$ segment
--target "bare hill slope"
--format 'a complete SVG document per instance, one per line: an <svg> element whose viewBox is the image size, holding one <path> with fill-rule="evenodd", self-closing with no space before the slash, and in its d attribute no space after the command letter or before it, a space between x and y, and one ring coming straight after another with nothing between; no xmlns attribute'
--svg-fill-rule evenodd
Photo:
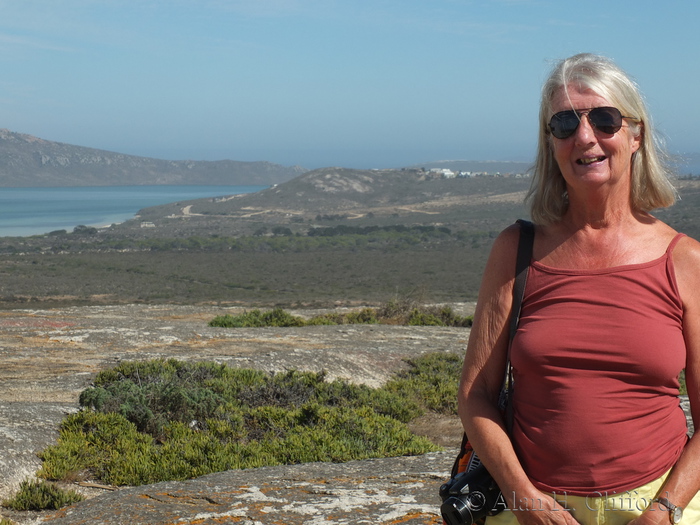
<svg viewBox="0 0 700 525"><path fill-rule="evenodd" d="M5 129L0 129L0 187L118 186L123 185L263 185L279 183L292 178L307 170L298 166L288 167L266 162L243 162L230 160L212 161L195 161L191 160L169 161L129 155L44 140L30 135L15 133Z"/></svg>
<svg viewBox="0 0 700 525"><path fill-rule="evenodd" d="M305 173L289 181L252 194L180 202L141 210L135 220L124 224L118 229L132 229L135 233L145 222L156 227L140 234L152 236L173 235L176 229L180 236L197 232L214 231L231 234L251 234L263 227L287 226L293 233L306 233L310 228L340 224L357 226L397 224L408 225L447 225L463 227L471 216L487 219L501 214L511 220L515 209L520 210L529 182L526 178L485 177L444 179L419 170L357 170L341 168L324 168Z"/></svg>

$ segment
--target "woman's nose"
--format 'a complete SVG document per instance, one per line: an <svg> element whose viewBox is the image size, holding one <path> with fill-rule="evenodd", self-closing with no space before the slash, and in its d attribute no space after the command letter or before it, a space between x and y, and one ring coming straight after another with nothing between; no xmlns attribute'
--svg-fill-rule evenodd
<svg viewBox="0 0 700 525"><path fill-rule="evenodd" d="M582 144L589 144L595 140L595 130L588 117L588 112L580 117L580 122L575 132L576 142Z"/></svg>

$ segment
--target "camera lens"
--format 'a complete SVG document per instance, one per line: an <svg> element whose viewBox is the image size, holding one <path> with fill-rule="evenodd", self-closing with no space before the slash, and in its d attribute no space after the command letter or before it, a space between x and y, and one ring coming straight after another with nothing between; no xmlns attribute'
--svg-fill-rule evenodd
<svg viewBox="0 0 700 525"><path fill-rule="evenodd" d="M440 495L442 499L441 512L444 522L448 525L471 525L487 515L494 515L505 508L505 503L502 499L501 492L493 479L488 473L483 465L471 471L466 471L454 476L451 480L440 487Z"/></svg>
<svg viewBox="0 0 700 525"><path fill-rule="evenodd" d="M477 520L487 514L486 503L486 498L482 492L474 492L464 496L447 498L441 505L441 513L443 518L447 525L471 525Z"/></svg>

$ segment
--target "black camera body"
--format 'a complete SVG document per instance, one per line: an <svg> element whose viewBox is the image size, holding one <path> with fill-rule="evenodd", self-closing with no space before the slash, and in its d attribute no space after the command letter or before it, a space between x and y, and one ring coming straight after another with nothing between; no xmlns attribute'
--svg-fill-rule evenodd
<svg viewBox="0 0 700 525"><path fill-rule="evenodd" d="M441 511L442 517L447 525L473 525L483 518L497 514L506 508L506 504L497 485L484 466L480 465L474 469L459 474L441 486L439 493L442 499Z"/></svg>

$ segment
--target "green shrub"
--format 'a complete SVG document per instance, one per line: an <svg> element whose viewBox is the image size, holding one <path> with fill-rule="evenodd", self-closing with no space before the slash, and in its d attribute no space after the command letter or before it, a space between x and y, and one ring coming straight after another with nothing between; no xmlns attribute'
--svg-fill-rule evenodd
<svg viewBox="0 0 700 525"><path fill-rule="evenodd" d="M292 315L280 308L265 312L257 309L235 316L228 314L216 317L209 322L209 326L227 328L280 327L293 327L327 325L360 324L395 324L417 326L437 326L470 327L472 322L472 317L464 317L456 315L450 307L444 306L423 307L411 302L392 301L379 308L366 308L345 314L331 313L315 316L308 320Z"/></svg>
<svg viewBox="0 0 700 525"><path fill-rule="evenodd" d="M379 389L373 389L365 385L350 384L343 381L337 380L320 386L317 396L318 402L326 406L340 406L356 408L371 406L378 414L387 416L402 422L406 423L421 415L423 411L421 404L417 401L383 388Z"/></svg>
<svg viewBox="0 0 700 525"><path fill-rule="evenodd" d="M402 299L393 299L382 305L378 310L378 316L385 322L392 324L398 324L403 325L408 324L408 320L411 312L419 308L419 303L408 298Z"/></svg>
<svg viewBox="0 0 700 525"><path fill-rule="evenodd" d="M74 491L67 491L60 488L54 484L43 481L35 482L27 481L23 481L17 494L11 499L4 501L3 505L14 510L23 511L28 511L57 510L61 508L83 500L84 497Z"/></svg>
<svg viewBox="0 0 700 525"><path fill-rule="evenodd" d="M172 359L166 361L162 359L144 362L124 362L114 369L102 372L96 377L95 386L82 391L79 399L82 406L106 413L118 413L135 425L138 430L158 438L167 422L176 421L188 423L203 421L214 416L216 411L236 400L243 390L253 385L262 385L266 380L266 375L260 371L236 369L210 362L183 362Z"/></svg>
<svg viewBox="0 0 700 525"><path fill-rule="evenodd" d="M446 326L461 327L471 327L473 323L473 316L460 316L454 313L451 307L447 306L439 307L439 315L444 322Z"/></svg>
<svg viewBox="0 0 700 525"><path fill-rule="evenodd" d="M212 363L190 363L168 360L123 363L98 375L94 386L80 394L83 410L66 418L62 424L58 444L39 453L43 463L38 475L49 480L72 479L89 476L114 485L137 485L168 480L182 480L217 471L312 461L338 461L423 453L438 449L432 443L411 433L405 424L423 413L425 405L444 411L450 395L456 399L459 357L436 353L411 362L411 368L384 388L376 389L339 380L327 381L324 373L292 371L275 374L236 369Z"/></svg>
<svg viewBox="0 0 700 525"><path fill-rule="evenodd" d="M293 327L304 326L305 322L302 318L293 316L287 312L280 308L276 308L271 311L266 312L256 309L237 316L233 316L229 314L215 317L208 325L215 327L232 328L278 327Z"/></svg>
<svg viewBox="0 0 700 525"><path fill-rule="evenodd" d="M276 308L271 311L263 314L262 317L263 326L282 327L292 327L303 326L305 322L302 318L297 317L290 314L281 308Z"/></svg>
<svg viewBox="0 0 700 525"><path fill-rule="evenodd" d="M304 462L327 461L339 461L396 455L420 454L437 449L429 440L412 435L403 422L378 414L371 408L322 407L315 402L290 411L277 407L258 407L247 410L244 415L246 431L244 440L234 433L227 433L226 424L208 422L207 426L217 428L214 432L204 432L178 422L166 425L161 444L143 434L135 435L127 432L119 439L114 439L114 434L124 431L125 420L115 426L114 419L101 418L93 428L95 438L62 432L59 444L41 454L44 466L38 475L45 477L56 470L47 468L63 449L66 442L80 442L93 453L80 455L82 463L77 466L106 483L114 485L139 485L168 480L183 480L219 471ZM94 412L84 411L71 417L94 416Z"/></svg>
<svg viewBox="0 0 700 525"><path fill-rule="evenodd" d="M240 392L238 399L241 403L249 407L257 407L266 406L288 408L297 408L308 402L315 397L317 390L323 386L325 376L323 373L301 372L292 370L285 373L272 375L268 380L263 383L250 386Z"/></svg>
<svg viewBox="0 0 700 525"><path fill-rule="evenodd" d="M127 379L139 384L153 381L155 377L157 381L177 379L184 383L201 381L219 377L228 373L235 373L228 366L210 362L184 362L173 359L156 359L145 361L130 361L122 362L118 367L100 372L95 380L95 386L104 386L110 383Z"/></svg>
<svg viewBox="0 0 700 525"><path fill-rule="evenodd" d="M462 366L462 358L456 354L440 353L431 353L408 361L410 368L397 374L395 378L385 385L385 390L399 395L408 400L415 400L431 411L448 414L457 414L457 394L459 378Z"/></svg>
<svg viewBox="0 0 700 525"><path fill-rule="evenodd" d="M344 316L340 314L333 313L323 314L324 315L315 316L305 322L305 326L337 325L344 324Z"/></svg>
<svg viewBox="0 0 700 525"><path fill-rule="evenodd" d="M281 462L286 464L319 461L346 462L351 460L421 454L437 449L428 439L416 436L409 431L405 424L389 417L377 414L371 407L363 407L348 409L330 408L315 404L311 404L300 410L299 419L308 423L295 425L284 438L276 443Z"/></svg>
<svg viewBox="0 0 700 525"><path fill-rule="evenodd" d="M365 308L357 312L349 312L345 317L347 324L378 324L379 322L377 315L376 310L371 308Z"/></svg>
<svg viewBox="0 0 700 525"><path fill-rule="evenodd" d="M472 325L473 316L459 316L454 313L451 307L447 306L425 306L421 305L416 301L409 298L390 300L378 309L377 314L382 323L418 326L436 326L469 327Z"/></svg>
<svg viewBox="0 0 700 525"><path fill-rule="evenodd" d="M58 480L75 477L82 472L87 472L108 483L115 482L111 474L112 466L123 461L131 470L140 468L144 458L154 451L156 444L152 436L139 432L134 424L119 414L94 412L90 410L83 410L66 418L61 425L58 444L50 446L38 454L43 464L37 475L48 480Z"/></svg>
<svg viewBox="0 0 700 525"><path fill-rule="evenodd" d="M411 326L440 326L463 327L471 327L473 317L464 317L456 315L450 307L432 307L434 308L422 309L414 308L408 315L408 319L407 324Z"/></svg>
<svg viewBox="0 0 700 525"><path fill-rule="evenodd" d="M445 322L441 318L434 314L421 311L415 309L409 314L408 325L411 326L446 326Z"/></svg>

